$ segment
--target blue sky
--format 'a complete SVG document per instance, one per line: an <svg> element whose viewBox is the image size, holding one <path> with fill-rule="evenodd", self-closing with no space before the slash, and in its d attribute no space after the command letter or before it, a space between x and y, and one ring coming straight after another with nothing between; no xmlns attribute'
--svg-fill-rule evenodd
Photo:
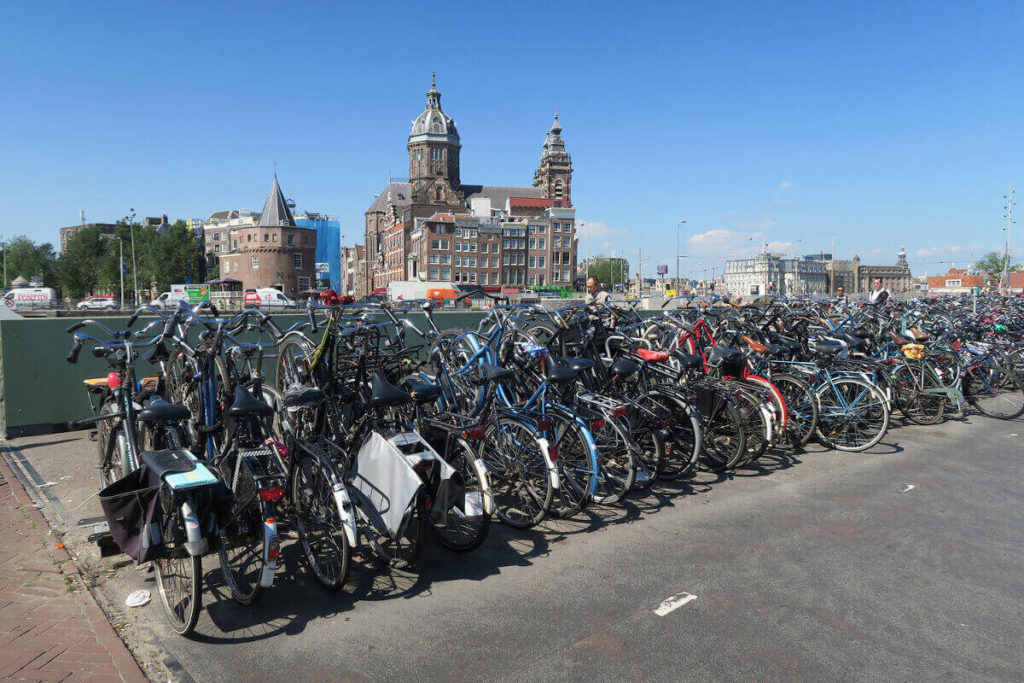
<svg viewBox="0 0 1024 683"><path fill-rule="evenodd" d="M133 207L139 216L203 217L220 208L262 208L277 161L281 185L300 207L340 217L346 244L362 233L363 212L391 175L407 176L406 137L435 70L445 109L460 126L463 182L529 185L556 106L574 164L573 200L590 236L590 253L646 254L645 275L659 263L672 263L678 222L683 217L684 271L697 276L729 254L751 253L765 240L778 252L828 251L834 234L836 255L889 264L904 244L916 274L941 272L1003 245L1003 195L1009 182L1024 183L1021 134L1024 4L1017 2L770 2L564 3L389 3L295 2L5 3L5 37L0 46L0 203L0 233L56 242L58 226L76 223L81 209L91 221L114 221Z"/></svg>

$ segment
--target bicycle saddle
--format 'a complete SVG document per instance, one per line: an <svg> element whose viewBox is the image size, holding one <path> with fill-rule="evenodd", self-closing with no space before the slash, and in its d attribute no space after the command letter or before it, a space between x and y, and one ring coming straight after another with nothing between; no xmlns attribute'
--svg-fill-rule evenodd
<svg viewBox="0 0 1024 683"><path fill-rule="evenodd" d="M312 387L296 386L285 393L283 399L283 406L286 408L309 408L317 406L327 398L322 390Z"/></svg>
<svg viewBox="0 0 1024 683"><path fill-rule="evenodd" d="M683 352L676 352L675 356L679 361L684 369L692 369L700 367L703 365L703 360L700 356Z"/></svg>
<svg viewBox="0 0 1024 683"><path fill-rule="evenodd" d="M140 453L140 461L157 477L161 478L165 475L195 470L195 461L182 451L169 449L157 451L148 451Z"/></svg>
<svg viewBox="0 0 1024 683"><path fill-rule="evenodd" d="M894 331L890 331L890 336L895 343L900 346L912 343L908 339L904 338Z"/></svg>
<svg viewBox="0 0 1024 683"><path fill-rule="evenodd" d="M861 349L865 348L867 344L867 339L847 333L842 335L842 340L847 342L851 349Z"/></svg>
<svg viewBox="0 0 1024 683"><path fill-rule="evenodd" d="M186 420L191 417L191 413L186 407L170 403L159 397L154 396L147 407L139 413L137 419L141 421L172 422Z"/></svg>
<svg viewBox="0 0 1024 683"><path fill-rule="evenodd" d="M390 383L378 372L373 375L371 382L371 395L369 401L369 408L380 408L390 406L395 406L404 404L412 400L410 395Z"/></svg>
<svg viewBox="0 0 1024 683"><path fill-rule="evenodd" d="M274 409L269 405L254 396L241 385L237 385L235 391L234 401L227 411L229 417L236 418L250 416L268 416L274 414Z"/></svg>
<svg viewBox="0 0 1024 683"><path fill-rule="evenodd" d="M662 362L668 359L668 354L664 352L641 348L636 350L636 354L644 361L650 363L655 363Z"/></svg>
<svg viewBox="0 0 1024 683"><path fill-rule="evenodd" d="M612 364L609 370L612 375L618 379L624 379L629 377L636 373L639 369L639 365L628 359L619 359Z"/></svg>
<svg viewBox="0 0 1024 683"><path fill-rule="evenodd" d="M823 355L834 355L843 351L846 345L838 340L818 339L812 339L810 347L813 352Z"/></svg>
<svg viewBox="0 0 1024 683"><path fill-rule="evenodd" d="M576 379L577 373L570 368L554 361L552 357L548 356L546 364L546 376L549 381L556 384L563 384L571 382Z"/></svg>
<svg viewBox="0 0 1024 683"><path fill-rule="evenodd" d="M422 403L428 403L437 399L441 395L442 388L439 384L417 381L419 380L408 380L406 385L413 400Z"/></svg>
<svg viewBox="0 0 1024 683"><path fill-rule="evenodd" d="M499 382L504 380L513 379L516 373L511 369L503 368L486 362L482 362L480 368L481 381L492 381Z"/></svg>
<svg viewBox="0 0 1024 683"><path fill-rule="evenodd" d="M800 342L794 339L780 335L775 338L778 344L786 348L790 353L799 353L802 349Z"/></svg>
<svg viewBox="0 0 1024 683"><path fill-rule="evenodd" d="M586 358L568 357L561 357L560 361L577 373L592 369L595 365L594 361Z"/></svg>

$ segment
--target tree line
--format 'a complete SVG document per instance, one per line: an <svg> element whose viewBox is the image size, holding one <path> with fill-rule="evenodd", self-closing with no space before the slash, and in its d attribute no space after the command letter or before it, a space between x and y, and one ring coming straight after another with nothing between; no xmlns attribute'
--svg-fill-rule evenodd
<svg viewBox="0 0 1024 683"><path fill-rule="evenodd" d="M135 279L132 260L132 232L134 228L135 258L140 294L167 291L171 284L200 280L203 253L198 239L182 220L170 224L166 235L161 235L155 227L138 224L130 225L122 221L116 225L113 234L103 234L99 226L88 226L69 238L63 252L58 256L50 243L37 244L26 236L14 237L5 244L6 270L4 289L9 289L13 281L20 276L30 280L37 277L45 286L59 289L63 297L79 298L101 292L120 294L122 268L124 273L125 298L132 298ZM119 253L123 245L123 262Z"/></svg>

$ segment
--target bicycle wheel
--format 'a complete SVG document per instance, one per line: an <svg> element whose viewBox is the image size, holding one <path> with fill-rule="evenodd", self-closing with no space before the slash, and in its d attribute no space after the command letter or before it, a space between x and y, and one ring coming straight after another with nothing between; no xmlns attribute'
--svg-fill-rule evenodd
<svg viewBox="0 0 1024 683"><path fill-rule="evenodd" d="M553 515L560 518L568 518L578 513L588 504L597 471L596 459L583 430L572 416L550 411L548 415L553 421L553 433L549 433L550 444L558 455L556 462L559 474L559 486L554 495L548 511Z"/></svg>
<svg viewBox="0 0 1024 683"><path fill-rule="evenodd" d="M334 497L330 465L314 455L305 454L295 467L291 482L291 500L294 510L295 525L307 564L320 584L328 590L337 591L344 585L349 571L351 551Z"/></svg>
<svg viewBox="0 0 1024 683"><path fill-rule="evenodd" d="M404 514L397 531L393 534L389 531L382 531L362 516L363 531L375 553L393 568L408 568L414 563L422 548L426 514L424 499L423 495L418 495Z"/></svg>
<svg viewBox="0 0 1024 683"><path fill-rule="evenodd" d="M164 612L173 630L180 635L187 635L192 632L197 622L201 606L201 584L202 570L200 557L188 555L184 547L186 533L180 507L175 505L173 494L165 489L160 491L160 501L164 520L162 529L167 549L166 554L155 562L158 592Z"/></svg>
<svg viewBox="0 0 1024 683"><path fill-rule="evenodd" d="M288 335L282 341L278 349L278 358L276 366L276 375L275 388L284 393L292 386L296 384L308 384L310 380L309 373L309 360L313 355L315 350L307 340L299 335Z"/></svg>
<svg viewBox="0 0 1024 683"><path fill-rule="evenodd" d="M128 441L123 420L119 418L115 420L106 420L99 423L103 424L111 422L117 422L111 425L106 436L99 466L99 473L101 489L120 479L130 470ZM110 412L114 412L117 406L113 406Z"/></svg>
<svg viewBox="0 0 1024 683"><path fill-rule="evenodd" d="M972 367L966 371L963 381L963 390L966 400L984 415L998 419L1015 419L1024 413L1024 389L1013 372L993 364L985 364L980 366Z"/></svg>
<svg viewBox="0 0 1024 683"><path fill-rule="evenodd" d="M892 374L892 378L896 387L896 396L901 412L912 422L923 425L931 425L942 421L947 400L940 381L926 366L916 363L898 365Z"/></svg>
<svg viewBox="0 0 1024 683"><path fill-rule="evenodd" d="M166 400L186 407L190 412L190 417L186 423L184 436L187 447L197 453L201 453L205 450L201 443L202 438L200 428L203 423L203 412L200 388L194 362L181 350L176 350L165 364L164 383Z"/></svg>
<svg viewBox="0 0 1024 683"><path fill-rule="evenodd" d="M741 418L746 428L746 449L744 454L733 466L740 466L756 459L762 455L768 446L769 423L768 418L762 410L762 400L756 391L737 383L732 383L737 407Z"/></svg>
<svg viewBox="0 0 1024 683"><path fill-rule="evenodd" d="M789 419L786 427L776 442L782 448L792 450L806 445L815 433L819 417L819 408L817 399L810 387L805 381L795 376L786 374L772 374L772 381L782 394L785 400Z"/></svg>
<svg viewBox="0 0 1024 683"><path fill-rule="evenodd" d="M476 452L468 442L462 439L456 439L445 456L445 460L461 478L464 489L464 498L461 505L456 502L443 512L443 519L436 500L427 521L427 528L440 545L455 552L467 552L475 549L483 543L489 531L491 516L485 509L485 499L489 494L486 469L477 462Z"/></svg>
<svg viewBox="0 0 1024 683"><path fill-rule="evenodd" d="M745 455L748 429L735 400L718 392L714 391L705 409L707 413L701 415L703 432L703 453L705 465L714 472L734 468Z"/></svg>
<svg viewBox="0 0 1024 683"><path fill-rule="evenodd" d="M820 407L818 437L826 446L845 451L863 451L877 444L887 431L890 416L885 398L877 387L861 379L853 377L838 377L819 386L816 392Z"/></svg>
<svg viewBox="0 0 1024 683"><path fill-rule="evenodd" d="M674 480L691 472L697 463L702 450L703 440L703 431L698 418L682 398L672 394L658 391L647 394L651 399L659 402L669 411L669 421L664 429L666 434L665 453L657 477L668 480Z"/></svg>
<svg viewBox="0 0 1024 683"><path fill-rule="evenodd" d="M628 432L638 447L635 453L637 471L632 490L646 490L654 484L665 463L666 453L665 439L661 431L663 424L671 422L671 412L650 396L642 396L630 404L626 414L623 419L628 426Z"/></svg>
<svg viewBox="0 0 1024 683"><path fill-rule="evenodd" d="M521 421L508 417L500 417L488 423L480 449L480 456L487 468L495 504L495 511L501 521L515 528L529 528L540 522L551 505L554 494L554 487L540 443L533 430Z"/></svg>
<svg viewBox="0 0 1024 683"><path fill-rule="evenodd" d="M477 416L489 403L490 396L494 389L492 382L478 382L476 367L471 368L464 374L454 374L469 364L475 352L467 339L463 336L467 330L455 329L445 329L436 337L437 345L435 363L446 367L450 371L445 375L448 379L458 405L451 408L468 416Z"/></svg>
<svg viewBox="0 0 1024 683"><path fill-rule="evenodd" d="M627 428L619 419L598 420L593 423L590 430L598 452L598 478L594 501L603 505L613 505L622 501L632 488L635 482L637 473L636 456L637 446L628 435Z"/></svg>
<svg viewBox="0 0 1024 683"><path fill-rule="evenodd" d="M239 472L238 481L232 491L231 514L220 530L219 557L224 578L234 600L244 605L253 604L262 591L260 581L264 565L264 549L263 526L264 522L253 478L247 467L243 464ZM233 460L220 466L223 480L230 487L232 480L232 468Z"/></svg>

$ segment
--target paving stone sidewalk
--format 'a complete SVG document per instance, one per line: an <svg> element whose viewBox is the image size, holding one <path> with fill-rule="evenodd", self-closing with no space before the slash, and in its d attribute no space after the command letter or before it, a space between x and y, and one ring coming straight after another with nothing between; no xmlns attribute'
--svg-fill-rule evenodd
<svg viewBox="0 0 1024 683"><path fill-rule="evenodd" d="M6 462L0 459L0 679L34 681L147 681L145 676L88 591L83 587L81 577L66 550L57 547L60 541L49 533L50 527Z"/></svg>

